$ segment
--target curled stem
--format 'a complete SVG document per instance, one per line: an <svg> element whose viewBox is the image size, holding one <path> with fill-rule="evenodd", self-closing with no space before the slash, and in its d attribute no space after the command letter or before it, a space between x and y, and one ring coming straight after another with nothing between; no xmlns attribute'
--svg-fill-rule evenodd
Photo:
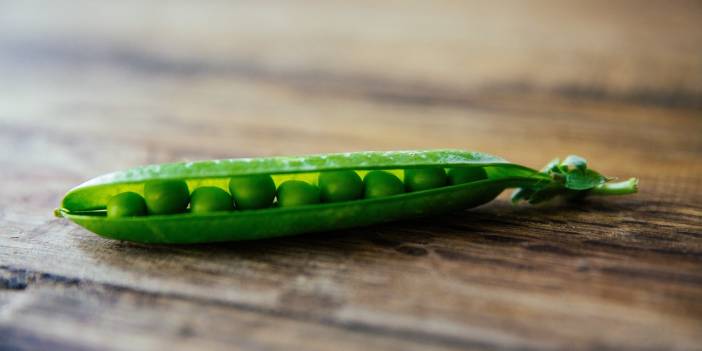
<svg viewBox="0 0 702 351"><path fill-rule="evenodd" d="M562 162L557 159L550 162L539 174L548 176L551 181L534 185L526 185L516 190L512 196L512 201L516 203L522 200L535 204L547 201L558 196L564 196L569 199L574 200L581 199L589 195L599 196L632 194L638 192L638 179L633 178L620 182L610 182L612 178L604 176L599 173L588 168L586 160L582 157L571 155Z"/></svg>
<svg viewBox="0 0 702 351"><path fill-rule="evenodd" d="M638 192L638 178L631 178L625 181L612 183L606 183L596 186L590 190L590 194L599 196L618 195L623 195L632 194Z"/></svg>

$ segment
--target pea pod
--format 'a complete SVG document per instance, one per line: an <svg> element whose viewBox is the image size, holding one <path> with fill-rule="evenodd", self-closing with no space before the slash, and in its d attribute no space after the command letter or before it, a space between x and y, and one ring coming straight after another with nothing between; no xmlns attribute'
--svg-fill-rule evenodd
<svg viewBox="0 0 702 351"><path fill-rule="evenodd" d="M570 198L581 198L586 195L618 195L637 192L637 179L611 184L608 178L583 166L571 167L572 156L562 163L555 161L541 171L508 162L498 157L482 153L457 150L428 150L423 151L361 152L289 157L272 157L220 160L151 165L100 176L75 187L66 194L56 214L67 218L95 233L107 238L148 243L194 243L258 239L371 225L378 223L469 208L489 202L507 188L517 188L512 200L526 200L534 204L562 194ZM315 185L320 172L353 170L361 176L373 170L385 170L402 178L404 170L428 168L454 169L478 167L488 176L477 180L388 196L287 207L276 206L240 211L190 212L114 218L106 216L106 205L116 195L128 192L144 195L144 184L156 181L183 180L191 190L206 186L228 189L231 177L270 175L277 186L288 180L301 180Z"/></svg>

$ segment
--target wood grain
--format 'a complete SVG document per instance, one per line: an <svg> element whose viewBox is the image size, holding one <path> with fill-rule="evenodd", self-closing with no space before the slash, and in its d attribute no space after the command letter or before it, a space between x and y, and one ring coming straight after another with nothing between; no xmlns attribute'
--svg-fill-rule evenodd
<svg viewBox="0 0 702 351"><path fill-rule="evenodd" d="M59 3L0 2L0 246L0 348L69 350L220 349L543 350L547 349L694 350L702 345L702 102L702 9L698 2L504 2L266 2L246 3L134 2L104 3L72 1ZM141 164L213 158L438 147L483 150L534 167L571 153L581 154L606 175L641 177L641 194L624 198L593 199L581 204L554 203L536 207L510 205L503 197L476 210L379 226L257 242L184 246L145 246L102 239L50 214L68 188L96 175Z"/></svg>

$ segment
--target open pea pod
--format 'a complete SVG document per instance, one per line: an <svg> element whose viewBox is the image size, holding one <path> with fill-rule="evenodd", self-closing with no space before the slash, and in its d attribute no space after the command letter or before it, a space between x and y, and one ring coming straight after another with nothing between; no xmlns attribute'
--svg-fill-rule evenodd
<svg viewBox="0 0 702 351"><path fill-rule="evenodd" d="M107 238L148 243L194 243L258 239L371 225L378 223L475 207L490 201L507 188L517 188L512 200L526 200L532 203L543 201L559 195L577 199L586 195L618 195L636 192L636 180L632 178L626 182L610 183L610 179L586 168L584 159L568 157L564 162L554 161L545 169L540 171L508 162L500 158L482 153L457 150L429 150L423 151L361 152L291 157L270 157L205 161L151 165L105 175L90 180L72 189L66 194L56 215L65 217L93 232ZM226 190L230 177L250 175L271 175L276 185L292 178L314 184L321 172L345 170L352 170L362 175L372 170L385 170L402 177L406 169L437 168L447 169L460 167L482 167L487 175L487 179L382 197L339 202L314 204L295 207L276 207L244 211L226 211L207 213L186 213L115 218L105 216L106 205L113 196L128 191L143 195L145 182L160 180L185 180L190 191L203 186L215 186Z"/></svg>

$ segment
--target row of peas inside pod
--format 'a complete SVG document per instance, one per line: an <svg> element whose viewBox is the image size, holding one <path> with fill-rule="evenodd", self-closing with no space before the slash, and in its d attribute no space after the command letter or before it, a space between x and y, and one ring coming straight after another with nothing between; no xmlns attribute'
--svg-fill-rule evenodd
<svg viewBox="0 0 702 351"><path fill-rule="evenodd" d="M111 218L151 215L162 215L182 213L189 211L193 213L203 213L238 210L253 210L274 207L289 207L322 203L339 202L382 197L477 181L488 178L485 169L477 167L457 167L446 170L442 168L422 168L404 169L404 183L394 172L379 170L367 171L362 179L358 172L352 170L319 172L316 185L306 181L293 179L283 181L277 188L271 175L233 176L229 181L229 192L217 186L201 186L194 189L191 193L185 180L167 180L151 181L144 184L143 196L135 192L123 192L112 197L107 204L107 216Z"/></svg>

